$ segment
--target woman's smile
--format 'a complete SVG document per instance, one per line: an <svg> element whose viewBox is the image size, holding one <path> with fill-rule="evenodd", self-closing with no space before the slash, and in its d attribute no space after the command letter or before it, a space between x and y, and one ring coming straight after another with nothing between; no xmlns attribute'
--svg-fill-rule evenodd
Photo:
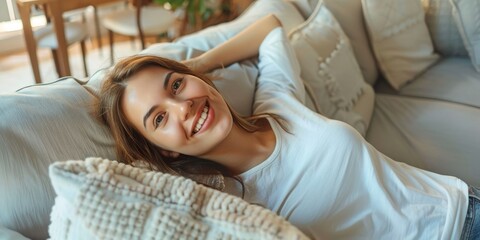
<svg viewBox="0 0 480 240"><path fill-rule="evenodd" d="M210 107L208 100L207 100L201 109L200 107L198 112L197 110L193 126L192 136L196 134L204 131L208 129L214 120L215 114L213 107Z"/></svg>

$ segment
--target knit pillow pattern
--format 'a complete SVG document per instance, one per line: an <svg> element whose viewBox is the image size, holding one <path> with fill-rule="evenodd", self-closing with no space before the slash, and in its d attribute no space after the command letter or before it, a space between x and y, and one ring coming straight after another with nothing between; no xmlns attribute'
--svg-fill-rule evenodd
<svg viewBox="0 0 480 240"><path fill-rule="evenodd" d="M52 164L49 169L50 177L57 195L51 214L51 221L49 232L51 239L210 239L308 239L305 235L285 220L269 210L256 205L252 205L237 197L200 185L189 179L153 171L99 158L88 158L84 161L75 161L71 160Z"/></svg>

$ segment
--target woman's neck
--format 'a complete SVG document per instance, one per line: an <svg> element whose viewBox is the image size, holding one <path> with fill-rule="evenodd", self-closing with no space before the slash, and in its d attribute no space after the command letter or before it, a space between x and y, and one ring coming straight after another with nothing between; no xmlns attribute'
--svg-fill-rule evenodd
<svg viewBox="0 0 480 240"><path fill-rule="evenodd" d="M261 121L262 129L252 133L246 131L242 128L234 124L227 138L223 141L212 151L205 156L205 158L212 160L225 166L235 174L239 174L248 170L259 164L268 158L274 150L276 142L276 138L272 128L268 120L264 119Z"/></svg>

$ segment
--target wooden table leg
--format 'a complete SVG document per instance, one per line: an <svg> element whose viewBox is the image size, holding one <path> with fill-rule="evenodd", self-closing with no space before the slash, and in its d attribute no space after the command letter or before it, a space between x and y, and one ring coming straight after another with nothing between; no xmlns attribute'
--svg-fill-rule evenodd
<svg viewBox="0 0 480 240"><path fill-rule="evenodd" d="M59 63L61 77L65 76L69 76L71 75L68 56L68 51L67 47L68 47L65 37L64 22L62 14L62 10L60 5L62 1L54 1L49 4L49 9L51 13L51 19L53 24L57 39L58 47L57 51L57 55Z"/></svg>
<svg viewBox="0 0 480 240"><path fill-rule="evenodd" d="M23 30L25 41L30 60L31 65L36 83L41 83L41 79L38 62L36 44L33 34L32 27L30 21L30 5L22 5L17 2L17 6L19 11L23 26Z"/></svg>

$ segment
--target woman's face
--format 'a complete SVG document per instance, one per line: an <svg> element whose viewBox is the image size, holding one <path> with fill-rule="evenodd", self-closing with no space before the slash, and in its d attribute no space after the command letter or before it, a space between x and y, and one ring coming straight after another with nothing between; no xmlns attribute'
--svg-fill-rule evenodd
<svg viewBox="0 0 480 240"><path fill-rule="evenodd" d="M233 122L232 116L223 98L219 92L197 77L178 73L159 67L147 67L129 78L122 101L121 105L128 121L144 136L150 141L163 149L188 155L200 157L207 154L226 138L232 128Z"/></svg>

